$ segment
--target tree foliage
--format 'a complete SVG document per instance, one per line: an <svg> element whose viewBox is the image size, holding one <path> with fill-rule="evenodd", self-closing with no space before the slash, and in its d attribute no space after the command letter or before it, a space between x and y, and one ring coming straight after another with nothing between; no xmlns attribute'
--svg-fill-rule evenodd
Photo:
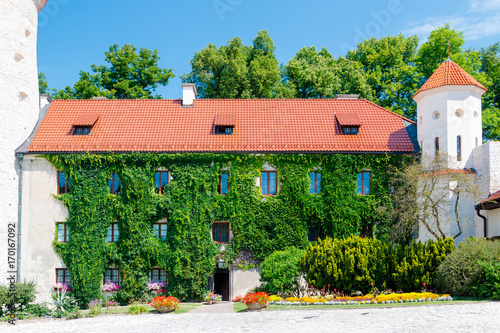
<svg viewBox="0 0 500 333"><path fill-rule="evenodd" d="M39 74L38 72L38 79L39 93L42 94L50 94L50 90L48 84L46 76L44 73L40 72Z"/></svg>
<svg viewBox="0 0 500 333"><path fill-rule="evenodd" d="M196 83L198 95L202 98L271 98L274 87L278 84L280 78L278 62L274 54L275 48L273 41L267 31L261 30L253 41L253 46L245 46L239 37L235 37L224 46L218 47L211 43L199 52L196 52L190 63L193 70L188 74L181 76L183 82Z"/></svg>
<svg viewBox="0 0 500 333"><path fill-rule="evenodd" d="M105 61L110 65L91 65L92 73L80 71L80 78L73 87L66 87L65 89L57 91L54 95L54 99L88 99L94 97L101 96L113 99L135 99L160 98L160 96L154 93L156 88L160 85L164 86L167 85L170 78L174 77L171 69L164 69L160 67L158 63L160 59L157 50L152 51L142 47L137 53L137 49L134 45L126 44L120 48L118 44L113 44L105 54Z"/></svg>
<svg viewBox="0 0 500 333"><path fill-rule="evenodd" d="M371 91L363 71L360 64L346 59L342 57L336 59L330 54L326 48L322 48L319 52L314 47L305 47L298 51L296 55L289 61L285 68L286 81L294 92L294 97L301 98L333 98L338 94L357 94L367 98L371 98Z"/></svg>
<svg viewBox="0 0 500 333"><path fill-rule="evenodd" d="M291 247L283 251L277 251L270 255L262 262L260 275L262 281L266 283L265 287L270 293L289 292L295 292L298 288L299 278L301 273L299 262L302 258L305 252L304 250Z"/></svg>
<svg viewBox="0 0 500 333"><path fill-rule="evenodd" d="M347 55L348 59L360 63L367 77L367 82L373 92L374 98L374 102L388 109L412 119L416 118L416 108L415 104L411 98L414 92L418 89L421 79L421 75L414 65L418 46L418 38L414 36L406 38L400 34L394 37L389 36L378 39L372 38L357 45L357 49L349 51Z"/></svg>

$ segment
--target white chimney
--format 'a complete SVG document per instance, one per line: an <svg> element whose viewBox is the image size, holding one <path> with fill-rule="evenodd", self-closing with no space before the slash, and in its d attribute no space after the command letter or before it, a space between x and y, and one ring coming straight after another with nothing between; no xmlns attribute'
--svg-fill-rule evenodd
<svg viewBox="0 0 500 333"><path fill-rule="evenodd" d="M52 102L52 100L48 94L40 94L39 97L40 101L39 102L40 106L39 104L40 109L44 108L44 107Z"/></svg>
<svg viewBox="0 0 500 333"><path fill-rule="evenodd" d="M195 84L193 83L183 83L182 85L183 95L182 106L187 107L191 107L193 106L193 102L197 94Z"/></svg>

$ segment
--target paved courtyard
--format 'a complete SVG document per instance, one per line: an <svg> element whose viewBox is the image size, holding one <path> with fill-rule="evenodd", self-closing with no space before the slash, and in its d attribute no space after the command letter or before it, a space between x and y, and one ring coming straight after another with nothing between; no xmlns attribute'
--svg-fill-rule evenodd
<svg viewBox="0 0 500 333"><path fill-rule="evenodd" d="M203 306L195 311L182 314L109 315L103 315L93 318L73 320L63 320L45 319L19 322L14 326L0 322L0 332L89 332L257 332L414 332L500 332L500 302L481 302L464 304L397 307L389 308L372 308L360 309L338 308L322 310L291 310L230 313L229 303L220 307L220 312L212 312L218 307Z"/></svg>

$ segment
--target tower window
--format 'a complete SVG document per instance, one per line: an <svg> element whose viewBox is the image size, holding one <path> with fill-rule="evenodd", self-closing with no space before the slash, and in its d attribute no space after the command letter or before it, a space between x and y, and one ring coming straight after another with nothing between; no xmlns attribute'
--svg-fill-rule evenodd
<svg viewBox="0 0 500 333"><path fill-rule="evenodd" d="M436 157L439 153L439 148L440 150L439 143L439 137L436 137L435 140L435 151Z"/></svg>
<svg viewBox="0 0 500 333"><path fill-rule="evenodd" d="M461 161L462 159L462 158L461 151L462 153L461 144L461 136L457 136L457 161Z"/></svg>

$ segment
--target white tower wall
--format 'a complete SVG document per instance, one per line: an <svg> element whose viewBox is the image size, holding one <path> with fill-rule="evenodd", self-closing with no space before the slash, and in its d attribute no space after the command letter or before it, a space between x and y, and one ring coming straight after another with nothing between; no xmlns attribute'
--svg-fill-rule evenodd
<svg viewBox="0 0 500 333"><path fill-rule="evenodd" d="M435 154L435 138L439 137L439 147L450 159L450 168L459 169L473 167L472 149L482 144L481 96L485 92L476 86L444 86L419 93L415 100L417 104L418 138L424 158L433 158ZM461 160L457 161L457 136L461 136ZM439 113L439 117L435 116Z"/></svg>
<svg viewBox="0 0 500 333"><path fill-rule="evenodd" d="M0 5L0 129L0 252L0 283L7 283L8 272L13 270L8 264L8 251L9 239L14 239L17 248L18 237L17 233L18 227L19 164L16 158L15 151L29 135L38 119L39 103L37 63L36 53L38 13L45 4L47 0L16 0L7 1L1 0ZM9 237L8 226L15 226L15 238Z"/></svg>

